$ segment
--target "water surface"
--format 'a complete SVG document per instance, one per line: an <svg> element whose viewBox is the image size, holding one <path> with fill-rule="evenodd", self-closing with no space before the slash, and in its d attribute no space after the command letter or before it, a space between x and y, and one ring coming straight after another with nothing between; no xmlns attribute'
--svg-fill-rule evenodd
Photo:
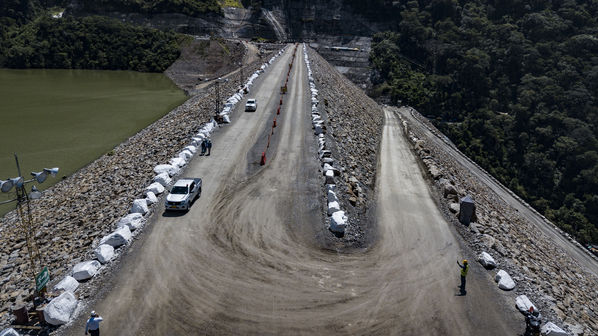
<svg viewBox="0 0 598 336"><path fill-rule="evenodd" d="M0 179L18 176L13 152L18 154L23 176L28 179L31 171L38 171L45 167L60 167L59 177L55 179L50 178L41 186L45 188L83 167L167 113L186 99L184 93L173 84L165 75L124 71L56 70L35 69L31 70L18 70L0 69ZM0 215L15 207L13 202L8 206L0 206ZM9 199L14 193L0 194L0 201Z"/></svg>

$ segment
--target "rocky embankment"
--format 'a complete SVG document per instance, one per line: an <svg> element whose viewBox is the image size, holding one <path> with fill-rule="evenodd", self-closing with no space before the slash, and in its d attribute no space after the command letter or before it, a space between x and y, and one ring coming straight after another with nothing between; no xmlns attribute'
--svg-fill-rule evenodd
<svg viewBox="0 0 598 336"><path fill-rule="evenodd" d="M382 108L361 90L343 76L331 65L312 49L308 47L308 55L311 65L316 86L319 91L319 102L318 109L324 122L326 145L335 160L334 167L340 170L341 174L335 179L337 195L341 203L341 209L345 210L348 218L348 223L342 241L347 247L363 247L372 236L366 233L375 226L375 217L372 210L375 203L374 194L377 163L377 156L382 134L384 119Z"/></svg>
<svg viewBox="0 0 598 336"><path fill-rule="evenodd" d="M409 138L438 191L442 209L477 256L482 252L489 252L496 260L499 268L508 272L516 284L513 292L518 295L526 295L540 310L545 319L565 327L571 334L598 335L598 278L584 270L577 262L526 219L474 175L470 173L458 159L448 154L446 150L430 139L428 130L443 138L442 134L416 112L412 114L420 121L406 124L409 134ZM477 219L467 227L457 221L458 201L466 195L470 195L475 201ZM403 113L412 113L407 109L402 109Z"/></svg>
<svg viewBox="0 0 598 336"><path fill-rule="evenodd" d="M87 166L45 191L42 199L31 202L36 244L41 252L42 265L49 266L51 280L48 288L67 275L76 263L94 258L93 248L97 246L101 238L116 228L117 221L129 212L133 199L145 198L145 187L151 183L155 174L154 167L167 162L189 144L191 138L214 114L215 87L206 87L204 93L194 96L157 121ZM24 305L33 292L34 283L31 278L25 237L18 229L18 216L14 210L0 220L0 283L2 290L0 297L0 330L12 321L11 307ZM227 97L236 91L239 82L232 80L220 85L220 97ZM261 61L244 68L249 75L261 67ZM79 295L88 296L90 292L84 290Z"/></svg>

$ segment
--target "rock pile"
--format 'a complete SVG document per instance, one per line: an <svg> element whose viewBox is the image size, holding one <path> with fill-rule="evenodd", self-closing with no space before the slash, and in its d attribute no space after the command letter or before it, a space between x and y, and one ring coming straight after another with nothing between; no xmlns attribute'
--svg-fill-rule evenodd
<svg viewBox="0 0 598 336"><path fill-rule="evenodd" d="M325 136L326 130L318 108L319 102L318 98L319 92L316 87L310 63L306 45L304 43L303 48L304 59L308 72L308 79L311 95L311 110L312 126L314 130L314 135L318 137L318 143L319 147L318 152L323 173L325 177L325 183L327 195L327 214L331 217L329 221L329 229L337 235L344 235L348 219L345 215L345 211L341 210L338 198L336 192L335 176L340 176L340 170L335 167L331 152L327 149Z"/></svg>
<svg viewBox="0 0 598 336"><path fill-rule="evenodd" d="M490 250L497 259L496 263L511 276L516 285L514 290L516 294L529 296L545 317L562 325L572 334L583 332L587 335L598 335L598 277L585 271L578 263L510 206L476 176L468 171L458 160L428 138L428 129L437 136L443 137L437 130L414 111L402 109L402 113L410 113L420 121L410 124L403 122L414 149L425 165L443 200L444 213L456 226L458 230L476 254ZM449 206L465 195L471 195L475 199L477 219L468 226L459 223L456 214L449 210ZM446 192L447 188L457 193Z"/></svg>
<svg viewBox="0 0 598 336"><path fill-rule="evenodd" d="M213 118L213 105L216 87L207 87L205 93L192 97L183 104L95 161L46 191L42 199L31 202L36 244L41 252L42 264L48 266L51 276L50 287L62 279L57 289L77 289L66 275L72 275L76 279L83 280L93 276L101 266L99 262L106 262L115 257L112 253L131 239L131 231L144 225L138 219L123 217L130 212L142 216L151 214L152 208L147 207L148 202L156 201L155 191L161 189L152 182L168 185L171 174L160 174L153 168L173 158L180 158L184 151L193 151L188 144L203 124ZM14 210L0 220L0 283L2 290L0 297L0 326L7 326L12 318L10 311L14 304L22 305L32 293L33 283L30 274L25 238L17 228L18 218ZM240 89L231 81L220 84L220 92L232 95ZM254 72L263 71L263 63L255 63L245 68ZM87 297L93 288L79 286L78 296ZM173 174L174 164L180 167L179 162L171 162L169 170ZM112 246L112 251L105 246ZM221 115L229 115L223 111ZM76 272L72 272L74 265Z"/></svg>
<svg viewBox="0 0 598 336"><path fill-rule="evenodd" d="M331 170L336 187L334 191L340 204L340 209L345 209L348 220L343 241L347 246L358 247L365 245L365 231L373 227L374 219L365 217L369 215L366 211L375 201L372 196L374 192L378 150L381 139L384 120L384 115L380 106L344 77L332 66L311 48L307 48L307 53L313 73L314 82L318 95L317 116L317 126L322 129L319 145L325 143L325 149L320 150L320 156L328 156L334 159L334 163L331 167L338 169L337 173ZM328 190L324 190L326 199L324 204L328 204Z"/></svg>

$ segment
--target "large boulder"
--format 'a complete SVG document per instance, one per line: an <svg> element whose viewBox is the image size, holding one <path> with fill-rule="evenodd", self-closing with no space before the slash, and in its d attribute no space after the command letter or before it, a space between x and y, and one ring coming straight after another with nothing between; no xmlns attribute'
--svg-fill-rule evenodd
<svg viewBox="0 0 598 336"><path fill-rule="evenodd" d="M337 211L332 214L332 216L330 222L330 230L337 233L344 233L347 222L347 216L346 216L344 211Z"/></svg>
<svg viewBox="0 0 598 336"><path fill-rule="evenodd" d="M176 158L171 158L168 163L175 167L182 167L186 164L186 160L180 157L174 157Z"/></svg>
<svg viewBox="0 0 598 336"><path fill-rule="evenodd" d="M314 134L317 135L323 134L323 129L320 125L316 125L314 128Z"/></svg>
<svg viewBox="0 0 598 336"><path fill-rule="evenodd" d="M97 272L101 265L97 260L90 260L88 261L80 262L73 267L72 275L76 280L80 281L89 279L93 277Z"/></svg>
<svg viewBox="0 0 598 336"><path fill-rule="evenodd" d="M134 213L145 214L149 211L149 209L147 205L147 201L144 199L135 199L133 202L130 212L130 213Z"/></svg>
<svg viewBox="0 0 598 336"><path fill-rule="evenodd" d="M100 263L104 264L108 262L113 259L115 255L113 246L106 244L100 244L94 251L94 253L96 257Z"/></svg>
<svg viewBox="0 0 598 336"><path fill-rule="evenodd" d="M334 213L340 210L340 206L338 202L336 201L332 201L328 203L328 215L330 216Z"/></svg>
<svg viewBox="0 0 598 336"><path fill-rule="evenodd" d="M130 232L140 228L145 224L146 220L140 213L131 213L120 219L116 224L117 228L121 228L125 226L129 227Z"/></svg>
<svg viewBox="0 0 598 336"><path fill-rule="evenodd" d="M146 191L150 191L154 193L156 195L158 195L164 192L165 190L164 186L159 182L155 182L146 187Z"/></svg>
<svg viewBox="0 0 598 336"><path fill-rule="evenodd" d="M492 269L496 267L497 265L494 259L490 254L486 252L482 252L478 257L478 260L483 267L487 269Z"/></svg>
<svg viewBox="0 0 598 336"><path fill-rule="evenodd" d="M170 164L162 164L154 167L154 172L157 174L167 173L169 176L173 176L177 174L180 170L181 169Z"/></svg>
<svg viewBox="0 0 598 336"><path fill-rule="evenodd" d="M338 199L336 193L332 190L328 190L327 194L327 198L328 202L333 202L338 201Z"/></svg>
<svg viewBox="0 0 598 336"><path fill-rule="evenodd" d="M481 238L481 242L488 248L492 248L494 247L496 243L496 239L492 236L488 234L483 234Z"/></svg>
<svg viewBox="0 0 598 336"><path fill-rule="evenodd" d="M515 283L507 272L503 270L499 270L495 276L495 280L498 284L499 288L503 290L510 290L514 289L515 285Z"/></svg>
<svg viewBox="0 0 598 336"><path fill-rule="evenodd" d="M328 172L332 171L332 176L340 176L340 170L337 169L333 167L329 164L328 163L324 163L323 165L323 169L324 175L326 175L327 176L331 174Z"/></svg>
<svg viewBox="0 0 598 336"><path fill-rule="evenodd" d="M74 278L70 276L65 276L65 278L63 279L53 287L54 292L55 291L66 291L75 292L79 285L79 282Z"/></svg>
<svg viewBox="0 0 598 336"><path fill-rule="evenodd" d="M164 188L169 187L172 182L172 180L167 172L164 172L159 174L154 177L154 181L161 184Z"/></svg>
<svg viewBox="0 0 598 336"><path fill-rule="evenodd" d="M326 175L325 182L327 184L335 184L334 177L334 172L331 170L329 170L325 172L325 177Z"/></svg>
<svg viewBox="0 0 598 336"><path fill-rule="evenodd" d="M0 332L0 336L19 336L19 333L12 328L8 328L1 331Z"/></svg>
<svg viewBox="0 0 598 336"><path fill-rule="evenodd" d="M193 153L191 151L187 150L182 150L177 156L185 161L187 161L193 157Z"/></svg>
<svg viewBox="0 0 598 336"><path fill-rule="evenodd" d="M195 154L197 150L197 147L193 145L189 145L185 147L184 150L187 150L192 153Z"/></svg>
<svg viewBox="0 0 598 336"><path fill-rule="evenodd" d="M517 309L521 312L524 313L528 312L530 307L534 307L534 310L537 310L537 308L529 299L526 295L521 295L516 297L515 301Z"/></svg>
<svg viewBox="0 0 598 336"><path fill-rule="evenodd" d="M543 335L558 336L567 336L568 334L562 329L553 323L551 322L546 322L541 328L541 334Z"/></svg>
<svg viewBox="0 0 598 336"><path fill-rule="evenodd" d="M50 301L46 306L43 311L45 321L52 325L60 325L68 323L72 314L77 306L77 300L73 293L69 291L67 291Z"/></svg>
<svg viewBox="0 0 598 336"><path fill-rule="evenodd" d="M146 200L148 206L154 204L158 202L158 199L156 195L151 191L147 191L145 200Z"/></svg>
<svg viewBox="0 0 598 336"><path fill-rule="evenodd" d="M445 181L442 186L443 188L443 193L444 197L448 197L450 195L458 195L458 192L456 188L450 181L446 180Z"/></svg>
<svg viewBox="0 0 598 336"><path fill-rule="evenodd" d="M106 236L101 239L100 244L108 244L116 248L127 243L131 238L131 232L128 226L123 226L112 233Z"/></svg>

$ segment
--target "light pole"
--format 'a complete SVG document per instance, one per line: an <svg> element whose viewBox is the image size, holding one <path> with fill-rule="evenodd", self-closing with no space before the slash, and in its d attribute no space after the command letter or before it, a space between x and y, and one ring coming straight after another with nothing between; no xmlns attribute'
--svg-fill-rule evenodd
<svg viewBox="0 0 598 336"><path fill-rule="evenodd" d="M3 193L7 193L11 191L13 187L15 188L16 198L1 202L0 204L4 204L16 201L16 208L19 219L19 228L21 232L25 237L28 253L32 276L35 280L38 268L36 265L36 260L41 265L41 256L35 242L36 227L34 227L30 205L30 199L39 199L41 195L36 186L32 187L30 194L28 194L25 188L25 184L34 182L43 183L49 174L55 177L58 172L59 168L45 168L40 172L31 172L33 178L29 180L25 180L22 176L17 154L14 153L18 173L17 177L4 180L0 180L0 189ZM36 291L40 290L36 286Z"/></svg>
<svg viewBox="0 0 598 336"><path fill-rule="evenodd" d="M215 106L216 110L215 112L215 116L219 115L221 111L221 89L220 84L228 82L228 79L220 77L216 79L215 86L215 95L216 93L215 102Z"/></svg>
<svg viewBox="0 0 598 336"><path fill-rule="evenodd" d="M216 94L215 101L215 106L216 112L215 110L215 115L218 115L220 111L220 86L221 78L217 78L216 80L215 87Z"/></svg>
<svg viewBox="0 0 598 336"><path fill-rule="evenodd" d="M242 62L239 62L238 64L240 68L239 86L240 87L242 87L244 78L243 73L243 66Z"/></svg>

